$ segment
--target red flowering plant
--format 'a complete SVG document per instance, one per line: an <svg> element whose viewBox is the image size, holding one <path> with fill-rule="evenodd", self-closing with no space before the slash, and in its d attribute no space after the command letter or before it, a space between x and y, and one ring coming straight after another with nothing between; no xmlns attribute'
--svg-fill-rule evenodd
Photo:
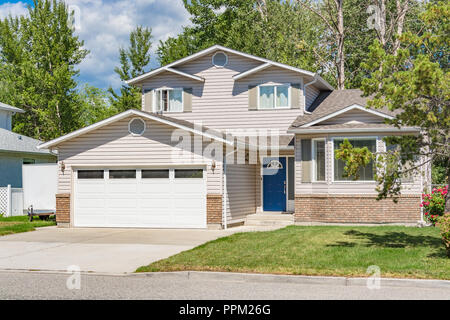
<svg viewBox="0 0 450 320"><path fill-rule="evenodd" d="M420 206L423 207L425 219L430 223L434 225L444 213L446 196L448 193L448 186L440 188L433 188L431 194L422 194L422 202Z"/></svg>

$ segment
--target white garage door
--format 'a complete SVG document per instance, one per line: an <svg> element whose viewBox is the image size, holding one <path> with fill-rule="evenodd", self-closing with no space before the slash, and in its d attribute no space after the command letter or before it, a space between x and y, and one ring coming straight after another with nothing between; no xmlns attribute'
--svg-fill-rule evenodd
<svg viewBox="0 0 450 320"><path fill-rule="evenodd" d="M79 227L135 227L158 228L206 228L206 177L203 169L184 169L172 168L170 169L122 169L76 170L75 174L74 207L74 226Z"/></svg>

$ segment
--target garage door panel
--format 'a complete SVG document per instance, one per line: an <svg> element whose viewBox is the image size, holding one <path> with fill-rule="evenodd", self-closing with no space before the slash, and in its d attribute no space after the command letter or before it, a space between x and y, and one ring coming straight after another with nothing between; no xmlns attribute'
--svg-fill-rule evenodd
<svg viewBox="0 0 450 320"><path fill-rule="evenodd" d="M94 195L100 193L104 193L105 191L105 185L103 181L95 183L91 182L93 181L86 182L82 180L81 179L81 183L79 179L78 181L78 186L79 186L78 190L78 194L83 194Z"/></svg>
<svg viewBox="0 0 450 320"><path fill-rule="evenodd" d="M106 189L106 193L113 194L136 194L138 190L137 189L137 183L122 183L124 184L116 183L108 183Z"/></svg>
<svg viewBox="0 0 450 320"><path fill-rule="evenodd" d="M130 179L76 180L75 191L75 226L84 227L136 227L159 228L206 228L206 181L202 179L175 179L172 172L171 178Z"/></svg>
<svg viewBox="0 0 450 320"><path fill-rule="evenodd" d="M90 209L90 208L98 210L98 209L103 210L103 209L105 206L105 202L103 199L93 198L86 198L80 197L75 200L78 202L78 208Z"/></svg>

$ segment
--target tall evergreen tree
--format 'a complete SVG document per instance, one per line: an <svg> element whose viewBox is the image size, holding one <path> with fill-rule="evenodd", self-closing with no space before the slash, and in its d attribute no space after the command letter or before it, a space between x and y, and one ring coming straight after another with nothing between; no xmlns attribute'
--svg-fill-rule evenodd
<svg viewBox="0 0 450 320"><path fill-rule="evenodd" d="M115 71L119 76L122 81L125 81L138 76L145 72L145 68L150 62L150 51L152 43L151 41L152 37L151 29L139 26L130 33L130 43L128 49L120 48L119 51L120 67L116 67ZM141 91L137 88L123 84L120 90L120 94L116 93L111 87L108 91L111 93L111 104L119 113L131 109L141 109Z"/></svg>
<svg viewBox="0 0 450 320"><path fill-rule="evenodd" d="M15 117L13 131L44 140L48 140L67 133L79 127L79 107L77 102L76 83L75 78L79 72L76 67L87 55L88 51L83 49L83 42L78 39L69 23L70 14L64 2L55 0L34 0L34 5L28 7L28 15L14 18L10 16L0 22L0 76L2 83L0 87L2 99L8 103L25 110L25 114L20 114Z"/></svg>

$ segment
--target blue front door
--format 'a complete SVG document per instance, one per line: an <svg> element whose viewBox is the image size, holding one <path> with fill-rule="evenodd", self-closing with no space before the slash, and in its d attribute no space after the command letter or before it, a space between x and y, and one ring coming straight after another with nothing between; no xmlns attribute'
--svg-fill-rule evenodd
<svg viewBox="0 0 450 320"><path fill-rule="evenodd" d="M286 158L264 158L263 163L263 211L279 211L286 212Z"/></svg>

